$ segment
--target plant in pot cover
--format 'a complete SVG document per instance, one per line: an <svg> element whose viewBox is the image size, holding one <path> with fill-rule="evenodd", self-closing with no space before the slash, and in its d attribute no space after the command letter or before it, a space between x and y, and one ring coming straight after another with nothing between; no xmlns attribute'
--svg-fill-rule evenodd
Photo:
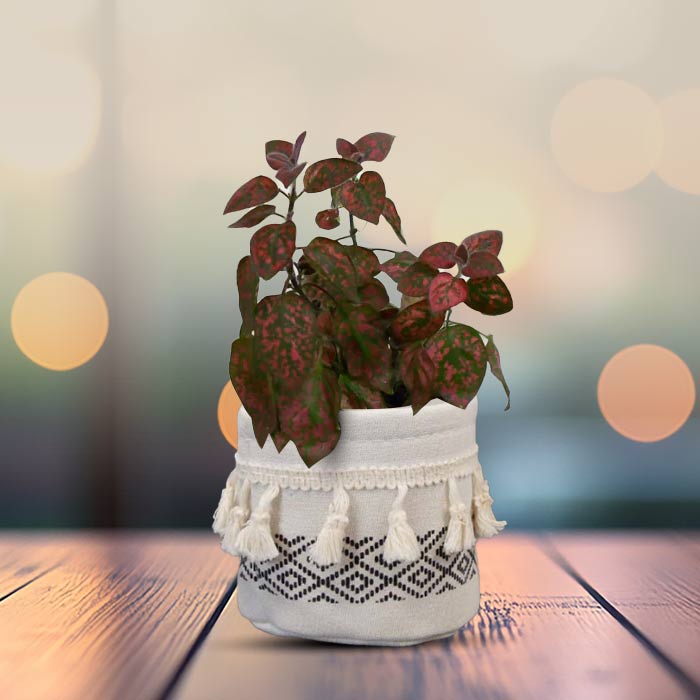
<svg viewBox="0 0 700 700"><path fill-rule="evenodd" d="M488 486L478 461L475 428L478 392L488 367L509 394L494 339L449 317L458 304L491 316L511 311L512 298L500 275L501 232L486 231L470 235L461 243L437 242L418 254L359 246L357 220L378 224L383 219L404 244L400 218L379 174L365 165L387 158L394 136L372 132L353 143L339 137L336 156L306 166L300 155L305 133L292 142L276 139L265 144L266 158L278 181L262 174L245 183L231 196L224 213L245 212L230 228L258 228L252 235L249 254L238 264L237 279L242 327L231 348L230 377L241 401L237 458L213 520L225 551L241 556L237 598L242 614L264 631L337 642L399 645L451 635L479 610L479 581L474 549L476 538L496 535L506 524L494 518ZM328 233L348 221L348 233L321 235L299 247L294 213L298 198L324 192L327 205L315 217L316 225ZM281 291L258 300L259 279L282 278ZM391 277L403 295L400 309L391 303L379 272Z"/></svg>

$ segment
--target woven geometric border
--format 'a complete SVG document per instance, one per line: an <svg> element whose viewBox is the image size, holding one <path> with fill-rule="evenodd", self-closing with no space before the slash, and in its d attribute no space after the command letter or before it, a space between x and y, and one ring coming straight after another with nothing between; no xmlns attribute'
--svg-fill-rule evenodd
<svg viewBox="0 0 700 700"><path fill-rule="evenodd" d="M431 530L417 537L422 553L417 561L386 563L382 555L385 538L366 537L359 540L344 539L343 559L339 565L319 566L306 553L315 538L299 536L290 539L277 533L274 538L281 555L270 561L255 563L242 557L239 574L242 580L256 584L259 589L292 601L361 604L371 601L377 603L423 598L444 593L466 584L477 574L474 549L451 555L445 554L442 548L447 530L445 526L440 530Z"/></svg>

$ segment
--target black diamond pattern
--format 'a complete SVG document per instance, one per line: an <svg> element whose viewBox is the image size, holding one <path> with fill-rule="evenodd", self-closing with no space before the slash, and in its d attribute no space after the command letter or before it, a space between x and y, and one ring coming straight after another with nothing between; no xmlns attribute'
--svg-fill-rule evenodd
<svg viewBox="0 0 700 700"><path fill-rule="evenodd" d="M465 584L476 575L476 561L473 549L453 555L444 554L442 546L447 531L446 527L438 531L431 530L417 537L421 550L421 557L415 562L385 562L382 555L385 538L364 537L358 541L345 537L343 559L338 565L320 566L311 560L306 551L315 540L301 536L288 538L280 534L274 535L281 555L270 561L257 564L242 557L239 573L240 579L257 584L259 589L294 601L361 604L370 601L378 603L424 598L431 595L439 595Z"/></svg>

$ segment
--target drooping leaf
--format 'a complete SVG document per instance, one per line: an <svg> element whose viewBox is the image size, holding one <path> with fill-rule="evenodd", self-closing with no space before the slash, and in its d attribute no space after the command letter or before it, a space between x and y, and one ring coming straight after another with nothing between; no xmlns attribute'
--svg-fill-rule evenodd
<svg viewBox="0 0 700 700"><path fill-rule="evenodd" d="M269 434L278 452L282 452L285 446L289 443L290 439L282 430L276 430Z"/></svg>
<svg viewBox="0 0 700 700"><path fill-rule="evenodd" d="M305 464L310 467L332 451L340 438L340 425L338 419L341 393L337 374L320 363L316 363L297 391L292 393L284 392L278 400L280 425L285 434L290 436Z"/></svg>
<svg viewBox="0 0 700 700"><path fill-rule="evenodd" d="M352 245L350 246L344 246L346 253L352 262L355 268L357 281L360 285L370 281L380 270L380 264L376 255L372 250L359 246Z"/></svg>
<svg viewBox="0 0 700 700"><path fill-rule="evenodd" d="M440 330L424 344L426 349L436 367L435 388L440 398L456 406L465 408L476 395L483 381L487 364L486 349L480 336L474 329L464 325L456 324Z"/></svg>
<svg viewBox="0 0 700 700"><path fill-rule="evenodd" d="M301 149L305 140L306 136L306 130L298 136L295 142L292 153L292 159L295 163L299 160Z"/></svg>
<svg viewBox="0 0 700 700"><path fill-rule="evenodd" d="M378 223L384 209L386 192L383 180L379 174L373 171L369 171L362 174L358 181L350 180L344 183L340 190L340 199L342 204L350 213L363 220L376 224Z"/></svg>
<svg viewBox="0 0 700 700"><path fill-rule="evenodd" d="M504 272L503 266L497 256L489 252L483 251L478 251L470 254L467 264L462 269L462 274L466 277L474 278L475 279L495 276Z"/></svg>
<svg viewBox="0 0 700 700"><path fill-rule="evenodd" d="M445 311L465 301L467 294L467 284L462 278L456 278L448 272L441 272L431 281L428 293L428 297L431 309L435 312Z"/></svg>
<svg viewBox="0 0 700 700"><path fill-rule="evenodd" d="M236 190L229 200L223 213L226 214L263 204L274 198L277 194L279 190L276 184L271 178L264 176L258 176L253 178Z"/></svg>
<svg viewBox="0 0 700 700"><path fill-rule="evenodd" d="M340 309L336 321L336 338L341 348L349 374L353 377L362 379L371 386L389 393L392 387L391 349L389 345L384 323L377 310L367 304Z"/></svg>
<svg viewBox="0 0 700 700"><path fill-rule="evenodd" d="M486 315L500 315L511 311L513 307L513 300L507 287L500 277L486 277L488 278L469 279L467 283L467 297L465 302L469 307Z"/></svg>
<svg viewBox="0 0 700 700"><path fill-rule="evenodd" d="M403 251L398 253L392 258L380 265L380 269L396 282L400 281L407 269L411 267L417 260L416 256L409 251Z"/></svg>
<svg viewBox="0 0 700 700"><path fill-rule="evenodd" d="M386 197L382 215L390 225L401 242L405 245L406 241L403 235L401 225L401 220L394 203L390 198Z"/></svg>
<svg viewBox="0 0 700 700"><path fill-rule="evenodd" d="M398 290L404 294L414 297L422 297L427 296L430 285L432 281L438 274L438 270L431 265L419 260L409 267L401 277L398 283Z"/></svg>
<svg viewBox="0 0 700 700"><path fill-rule="evenodd" d="M505 410L509 410L511 405L510 398L510 391L501 367L500 354L493 340L493 336L489 335L486 346L487 361L492 374L499 380L502 385L507 397L507 404Z"/></svg>
<svg viewBox="0 0 700 700"><path fill-rule="evenodd" d="M414 414L433 398L435 394L434 385L436 368L429 353L419 344L405 348L401 353L399 367L402 380L409 391Z"/></svg>
<svg viewBox="0 0 700 700"><path fill-rule="evenodd" d="M296 179L306 166L305 162L293 165L286 167L282 167L277 171L276 176L282 183L285 187L289 187Z"/></svg>
<svg viewBox="0 0 700 700"><path fill-rule="evenodd" d="M349 299L358 300L357 291L358 286L355 267L347 253L349 246L345 246L334 240L323 237L316 237L304 249L304 255L317 274L324 278L338 291L342 291Z"/></svg>
<svg viewBox="0 0 700 700"><path fill-rule="evenodd" d="M494 255L498 256L502 246L503 239L503 235L501 231L493 230L487 230L470 235L465 238L460 245L459 257L464 261L468 258L469 254L477 252L488 252Z"/></svg>
<svg viewBox="0 0 700 700"><path fill-rule="evenodd" d="M319 192L339 185L358 174L362 169L361 165L352 161L341 158L329 158L314 163L307 168L304 177L304 187L307 192Z"/></svg>
<svg viewBox="0 0 700 700"><path fill-rule="evenodd" d="M378 311L386 307L389 303L389 296L384 286L378 280L374 279L360 287L359 292L360 298L362 302L368 304Z"/></svg>
<svg viewBox="0 0 700 700"><path fill-rule="evenodd" d="M274 205L264 204L256 207L249 211L235 222L229 225L229 228L246 228L254 226L258 224L266 218L276 212Z"/></svg>
<svg viewBox="0 0 700 700"><path fill-rule="evenodd" d="M424 339L436 332L441 327L446 313L442 312L436 314L431 310L428 300L426 299L410 305L401 310L391 324L391 334L398 344L404 344Z"/></svg>
<svg viewBox="0 0 700 700"><path fill-rule="evenodd" d="M277 388L286 391L292 391L306 378L315 359L318 345L318 336L316 330L316 313L312 303L294 293L266 296L258 303L255 314L255 336L261 368L273 378Z"/></svg>
<svg viewBox="0 0 700 700"><path fill-rule="evenodd" d="M384 160L389 153L395 137L392 135L380 132L372 132L362 137L355 142L355 146L362 156L362 161L373 161L380 162Z"/></svg>
<svg viewBox="0 0 700 700"><path fill-rule="evenodd" d="M336 149L338 154L345 159L353 160L362 156L355 145L343 138L338 138L336 141Z"/></svg>
<svg viewBox="0 0 700 700"><path fill-rule="evenodd" d="M252 333L254 326L254 316L259 285L259 278L253 267L251 256L245 256L240 261L237 270L237 283L239 302L239 307L242 319L242 324L240 334L243 336L248 336Z"/></svg>
<svg viewBox="0 0 700 700"><path fill-rule="evenodd" d="M438 242L428 247L420 254L419 259L437 268L444 269L448 269L454 266L457 261L456 257L457 245L452 242Z"/></svg>
<svg viewBox="0 0 700 700"><path fill-rule="evenodd" d="M353 378L346 374L341 374L339 378L339 382L342 393L341 404L342 408L359 409L369 409L386 408L386 403L382 394L379 390L367 385L361 381Z"/></svg>
<svg viewBox="0 0 700 700"><path fill-rule="evenodd" d="M277 428L277 415L271 386L268 375L259 367L255 345L257 341L252 337L240 337L232 344L229 368L229 375L237 394L246 410L251 417L257 442L262 447L270 433Z"/></svg>
<svg viewBox="0 0 700 700"><path fill-rule="evenodd" d="M266 160L269 166L276 170L292 163L293 151L293 147L290 142L282 140L270 140L265 145Z"/></svg>
<svg viewBox="0 0 700 700"><path fill-rule="evenodd" d="M330 230L340 225L339 216L339 210L336 208L332 208L317 212L315 219L316 224L321 228L326 230Z"/></svg>
<svg viewBox="0 0 700 700"><path fill-rule="evenodd" d="M296 226L291 220L278 224L269 224L256 231L250 241L250 252L256 270L260 277L266 280L270 279L278 272L286 267L291 259L295 248Z"/></svg>

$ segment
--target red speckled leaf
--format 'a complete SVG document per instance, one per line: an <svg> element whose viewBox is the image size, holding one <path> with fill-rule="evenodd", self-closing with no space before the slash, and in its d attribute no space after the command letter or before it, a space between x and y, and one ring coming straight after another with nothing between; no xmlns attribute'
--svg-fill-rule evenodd
<svg viewBox="0 0 700 700"><path fill-rule="evenodd" d="M240 187L231 197L226 206L224 212L226 214L262 204L269 201L277 195L279 190L277 185L271 178L264 176L258 176L253 178Z"/></svg>
<svg viewBox="0 0 700 700"><path fill-rule="evenodd" d="M330 188L338 186L356 175L362 170L362 166L354 162L340 158L329 158L312 164L307 169L304 176L304 187L307 192L320 192Z"/></svg>
<svg viewBox="0 0 700 700"><path fill-rule="evenodd" d="M420 254L419 259L437 268L444 269L448 269L454 266L458 260L456 259L457 245L452 242L438 242L428 247Z"/></svg>
<svg viewBox="0 0 700 700"><path fill-rule="evenodd" d="M391 324L391 335L400 345L424 339L432 335L441 327L445 316L444 311L437 314L432 312L427 299L410 305L401 310Z"/></svg>
<svg viewBox="0 0 700 700"><path fill-rule="evenodd" d="M498 255L501 249L503 240L503 235L501 231L493 230L488 230L470 235L463 240L460 246L465 251L470 254L480 251L484 252L488 252L496 256ZM464 259L464 253L462 250L460 257Z"/></svg>
<svg viewBox="0 0 700 700"><path fill-rule="evenodd" d="M506 411L510 409L510 390L503 373L501 365L500 354L493 340L493 336L488 336L488 340L486 346L487 359L492 374L499 380L502 385L507 397Z"/></svg>
<svg viewBox="0 0 700 700"><path fill-rule="evenodd" d="M355 146L362 155L362 161L373 161L380 162L384 160L388 154L390 150L395 137L392 135L380 132L372 132L362 137L355 142Z"/></svg>
<svg viewBox="0 0 700 700"><path fill-rule="evenodd" d="M296 179L300 173L304 170L306 164L305 162L299 164L281 168L277 171L276 176L282 183L285 187L289 187Z"/></svg>
<svg viewBox="0 0 700 700"><path fill-rule="evenodd" d="M428 352L419 344L405 349L401 352L399 364L400 375L409 392L414 415L435 396L434 386L436 368Z"/></svg>
<svg viewBox="0 0 700 700"><path fill-rule="evenodd" d="M337 153L345 159L354 160L362 156L355 145L344 139L338 138L336 141L336 147Z"/></svg>
<svg viewBox="0 0 700 700"><path fill-rule="evenodd" d="M386 197L382 215L392 228L399 239L403 244L407 244L403 235L401 225L401 220L394 203L390 198Z"/></svg>
<svg viewBox="0 0 700 700"><path fill-rule="evenodd" d="M269 434L278 452L281 452L284 448L289 442L291 439L280 430L276 430Z"/></svg>
<svg viewBox="0 0 700 700"><path fill-rule="evenodd" d="M340 201L350 213L363 220L376 224L378 223L384 209L386 192L383 180L378 173L371 171L362 174L358 181L349 181L344 183L340 190Z"/></svg>
<svg viewBox="0 0 700 700"><path fill-rule="evenodd" d="M463 279L454 277L449 272L440 272L432 281L429 288L428 297L431 308L435 312L445 311L465 301L467 294L467 284Z"/></svg>
<svg viewBox="0 0 700 700"><path fill-rule="evenodd" d="M346 374L341 374L339 378L339 382L342 393L341 404L341 408L358 409L369 409L386 408L386 403L382 394L379 390L373 388L358 380L352 378Z"/></svg>
<svg viewBox="0 0 700 700"><path fill-rule="evenodd" d="M250 245L251 256L256 270L260 277L266 280L271 279L276 273L285 268L291 259L294 252L296 228L294 222L289 221L278 224L269 224L256 231L251 240Z"/></svg>
<svg viewBox="0 0 700 700"><path fill-rule="evenodd" d="M489 278L470 279L467 283L467 290L468 294L465 303L471 308L487 315L500 315L511 311L513 307L513 301L510 293L504 282L498 277L487 277Z"/></svg>
<svg viewBox="0 0 700 700"><path fill-rule="evenodd" d="M232 383L243 405L252 419L256 438L261 447L269 435L277 426L277 414L274 403L272 389L267 375L260 369L256 360L257 356L254 337L244 337L236 340L232 345L229 367L229 372Z"/></svg>
<svg viewBox="0 0 700 700"><path fill-rule="evenodd" d="M502 273L504 269L500 261L494 254L483 251L478 251L470 254L467 264L462 269L462 274L466 277L477 279L478 278L492 277Z"/></svg>
<svg viewBox="0 0 700 700"><path fill-rule="evenodd" d="M342 350L349 374L353 377L362 379L372 387L391 393L393 382L391 363L391 353L384 323L377 311L367 304L364 305L341 309L336 320L336 338Z"/></svg>
<svg viewBox="0 0 700 700"><path fill-rule="evenodd" d="M389 296L383 285L377 280L372 280L359 288L359 292L360 298L362 302L368 304L373 308L379 311L385 308L389 303Z"/></svg>
<svg viewBox="0 0 700 700"><path fill-rule="evenodd" d="M317 212L315 219L316 224L322 229L329 230L336 228L340 224L339 217L339 210L336 208L332 208Z"/></svg>
<svg viewBox="0 0 700 700"><path fill-rule="evenodd" d="M292 153L292 160L296 163L298 161L302 147L306 137L306 130L298 136L295 142Z"/></svg>
<svg viewBox="0 0 700 700"><path fill-rule="evenodd" d="M316 237L309 245L304 248L304 256L316 272L331 284L334 288L353 300L357 300L357 281L355 268L347 252L348 246L344 246L334 240L322 237Z"/></svg>
<svg viewBox="0 0 700 700"><path fill-rule="evenodd" d="M380 269L396 282L400 281L407 269L411 267L417 260L416 256L412 253L408 251L403 251L398 253L392 258L380 265Z"/></svg>
<svg viewBox="0 0 700 700"><path fill-rule="evenodd" d="M276 212L274 205L265 204L256 207L245 214L238 220L230 225L229 228L246 228L255 226L269 216Z"/></svg>
<svg viewBox="0 0 700 700"><path fill-rule="evenodd" d="M441 330L426 341L425 347L436 367L435 388L441 399L459 407L465 408L476 395L483 381L487 365L486 349L480 335L472 328L459 324Z"/></svg>
<svg viewBox="0 0 700 700"><path fill-rule="evenodd" d="M362 284L370 281L380 270L380 264L376 255L372 250L359 246L345 246L346 253L351 260L355 268L358 284Z"/></svg>
<svg viewBox="0 0 700 700"><path fill-rule="evenodd" d="M251 256L245 256L240 261L237 270L237 284L239 299L239 307L242 319L242 324L240 334L244 336L248 336L252 333L254 326L254 315L257 302L257 298L259 283L259 279L253 267Z"/></svg>
<svg viewBox="0 0 700 700"><path fill-rule="evenodd" d="M282 140L271 140L265 144L265 151L267 163L275 170L288 165L292 163L293 147L290 142Z"/></svg>
<svg viewBox="0 0 700 700"><path fill-rule="evenodd" d="M337 374L320 363L316 363L297 391L293 393L283 392L278 400L280 425L285 434L290 436L306 465L310 467L332 451L340 436L340 427L338 417L340 406L340 390Z"/></svg>
<svg viewBox="0 0 700 700"><path fill-rule="evenodd" d="M316 327L316 313L312 304L302 297L292 293L267 296L258 303L255 315L255 338L260 357L259 361L261 368L273 378L276 386L285 391L290 391L297 387L307 375L316 357L318 342Z"/></svg>
<svg viewBox="0 0 700 700"><path fill-rule="evenodd" d="M419 260L409 267L400 278L398 285L398 291L409 296L416 297L422 297L427 296L430 285L432 281L438 274L438 270L431 265Z"/></svg>

